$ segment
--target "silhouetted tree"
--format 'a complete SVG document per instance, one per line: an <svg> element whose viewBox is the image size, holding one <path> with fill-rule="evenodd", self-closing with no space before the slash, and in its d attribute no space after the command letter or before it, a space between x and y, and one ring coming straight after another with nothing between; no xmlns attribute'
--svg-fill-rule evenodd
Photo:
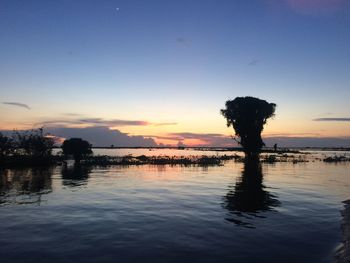
<svg viewBox="0 0 350 263"><path fill-rule="evenodd" d="M12 152L13 154L14 147L13 143L13 139L4 135L1 132L0 135L0 160L4 157L10 155Z"/></svg>
<svg viewBox="0 0 350 263"><path fill-rule="evenodd" d="M66 155L73 155L76 164L80 164L81 159L85 158L86 156L92 154L91 145L88 141L83 140L80 138L70 138L72 139L65 140L62 145L63 154Z"/></svg>
<svg viewBox="0 0 350 263"><path fill-rule="evenodd" d="M267 102L267 101L252 97L238 97L233 100L226 101L226 108L221 110L221 114L226 118L228 127L232 125L235 131L236 136L237 136L241 139L237 142L242 146L247 158L258 156L264 144L261 137L261 133L264 125L270 117L274 116L276 104Z"/></svg>
<svg viewBox="0 0 350 263"><path fill-rule="evenodd" d="M48 157L51 156L53 145L54 147L54 140L46 134L44 134L43 129L39 128L40 129L21 132L15 132L14 136L15 140L16 146L23 154L36 158Z"/></svg>

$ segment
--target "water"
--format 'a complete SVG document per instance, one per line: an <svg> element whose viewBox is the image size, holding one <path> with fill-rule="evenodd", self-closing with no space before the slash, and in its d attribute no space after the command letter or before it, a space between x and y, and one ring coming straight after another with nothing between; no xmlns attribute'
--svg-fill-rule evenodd
<svg viewBox="0 0 350 263"><path fill-rule="evenodd" d="M198 150L190 148L181 149L165 148L116 148L112 149L108 148L94 148L93 151L95 155L123 156L131 155L136 156L144 155L149 156L192 156L205 155L209 156L216 155L229 155L233 154L242 155L242 152L224 151L217 151L208 149L206 150ZM54 153L58 153L62 150L58 149L54 149Z"/></svg>
<svg viewBox="0 0 350 263"><path fill-rule="evenodd" d="M341 240L342 201L350 199L350 164L332 164L320 162L262 164L262 167L229 161L223 166L212 167L146 166L91 168L57 167L49 169L2 170L0 178L0 262L157 262L332 262L335 248Z"/></svg>

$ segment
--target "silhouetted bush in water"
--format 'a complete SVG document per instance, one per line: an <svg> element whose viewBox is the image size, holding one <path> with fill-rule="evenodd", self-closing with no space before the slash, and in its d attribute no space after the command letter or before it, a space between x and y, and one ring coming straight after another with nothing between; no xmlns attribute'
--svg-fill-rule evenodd
<svg viewBox="0 0 350 263"><path fill-rule="evenodd" d="M130 155L128 156L117 157L107 156L92 156L85 159L81 164L88 165L104 166L113 165L169 165L192 165L207 166L222 165L223 161L232 160L239 160L242 158L236 155L227 156L229 155L219 156L186 156L188 157L180 156L147 156L143 155L134 157Z"/></svg>
<svg viewBox="0 0 350 263"><path fill-rule="evenodd" d="M221 110L221 114L226 118L228 127L231 126L234 128L236 136L240 138L237 142L242 146L245 153L248 158L258 156L264 144L261 137L261 132L263 131L263 127L266 123L268 118L274 116L276 104L267 102L264 100L252 97L238 97L233 100L226 101L225 108Z"/></svg>
<svg viewBox="0 0 350 263"><path fill-rule="evenodd" d="M27 131L23 132L15 132L15 138L14 140L17 145L17 148L20 154L30 156L36 158L41 158L51 156L52 152L52 149L54 145L54 140L51 138L44 135L42 127L41 129Z"/></svg>
<svg viewBox="0 0 350 263"><path fill-rule="evenodd" d="M300 163L301 162L308 162L308 160L302 155L294 156L296 155L290 155L285 154L281 155L269 155L261 156L260 161L261 159L261 162L269 163L284 162Z"/></svg>
<svg viewBox="0 0 350 263"><path fill-rule="evenodd" d="M350 158L344 157L346 156L332 156L330 157L324 158L323 161L326 162L331 163L331 162L335 163L340 162L346 162L350 161Z"/></svg>
<svg viewBox="0 0 350 263"><path fill-rule="evenodd" d="M58 157L52 157L52 149L54 145L54 140L46 134L44 134L43 129L36 129L38 130L23 131L25 132L14 131L11 137L5 136L0 133L0 166L4 167L13 166L11 167L26 166L39 166L52 164L56 162Z"/></svg>
<svg viewBox="0 0 350 263"><path fill-rule="evenodd" d="M83 140L80 138L70 138L72 139L65 140L62 145L63 154L66 155L72 155L75 161L75 163L79 164L81 160L92 154L91 145L88 141Z"/></svg>
<svg viewBox="0 0 350 263"><path fill-rule="evenodd" d="M62 157L60 156L52 156L54 155L43 157L35 157L23 155L15 155L11 156L8 156L2 159L0 163L0 167L2 168L4 167L8 168L25 167L39 167L46 166L59 165L62 161Z"/></svg>
<svg viewBox="0 0 350 263"><path fill-rule="evenodd" d="M0 161L5 157L10 155L13 154L15 146L14 148L14 145L13 138L6 136L1 133L0 134Z"/></svg>

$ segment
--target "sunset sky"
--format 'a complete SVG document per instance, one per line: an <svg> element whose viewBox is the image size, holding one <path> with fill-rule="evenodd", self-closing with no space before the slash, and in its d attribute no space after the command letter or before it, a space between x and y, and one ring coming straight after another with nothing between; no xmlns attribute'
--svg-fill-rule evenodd
<svg viewBox="0 0 350 263"><path fill-rule="evenodd" d="M219 114L226 100L241 96L254 96L277 104L276 117L270 120L264 129L264 137L269 137L268 142L299 146L350 146L350 2L345 0L171 0L80 1L64 0L50 1L0 0L0 130L29 129L43 126L50 132L61 137L82 137L90 139L95 146L148 146L157 143L176 145L180 142L189 145L229 146L234 144L229 136L233 134L232 128L227 128L225 119Z"/></svg>

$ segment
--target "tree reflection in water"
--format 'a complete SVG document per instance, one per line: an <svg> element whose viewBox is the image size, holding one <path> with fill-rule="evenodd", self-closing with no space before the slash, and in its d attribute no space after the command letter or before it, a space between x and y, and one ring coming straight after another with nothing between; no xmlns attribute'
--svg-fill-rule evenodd
<svg viewBox="0 0 350 263"><path fill-rule="evenodd" d="M8 169L0 171L0 204L31 204L36 203L40 205L42 201L41 197L45 194L52 192L52 181L51 177L53 173L53 168L49 168L44 168L18 169Z"/></svg>
<svg viewBox="0 0 350 263"><path fill-rule="evenodd" d="M268 211L280 205L280 204L275 195L267 191L263 183L263 176L261 164L258 160L254 159L245 161L243 171L241 177L237 181L235 185L230 187L228 192L224 198L223 206L230 211L231 216L225 220L227 220L241 226L252 228L256 227L252 224L250 219L257 217L263 217L258 213L261 212Z"/></svg>
<svg viewBox="0 0 350 263"><path fill-rule="evenodd" d="M62 183L64 186L77 187L85 185L87 185L88 179L91 172L91 167L84 166L77 164L76 164L72 166L63 165L62 168L61 172L62 178Z"/></svg>

